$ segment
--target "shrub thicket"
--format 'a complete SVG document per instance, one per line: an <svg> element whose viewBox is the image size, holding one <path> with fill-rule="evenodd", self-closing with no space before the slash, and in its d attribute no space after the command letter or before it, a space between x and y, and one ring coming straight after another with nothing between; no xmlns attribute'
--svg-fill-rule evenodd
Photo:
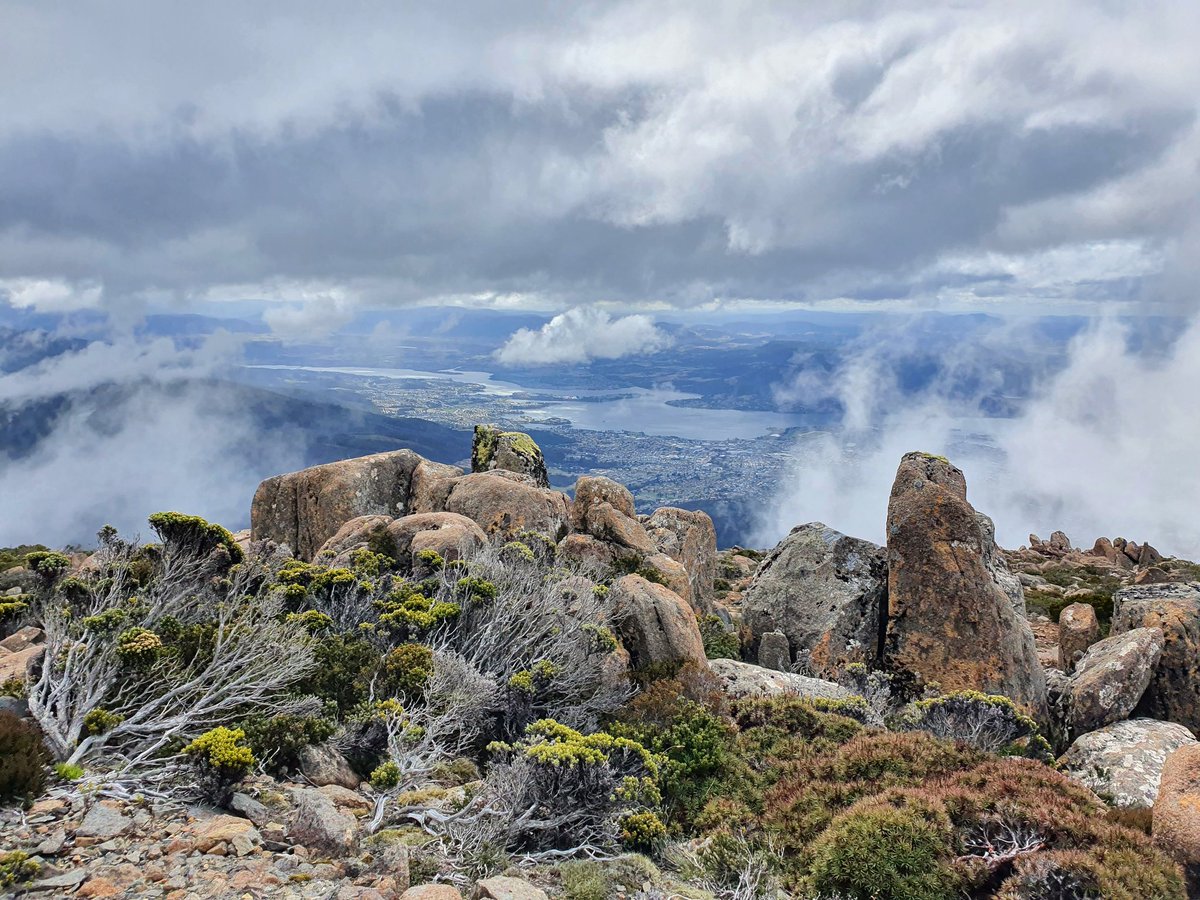
<svg viewBox="0 0 1200 900"><path fill-rule="evenodd" d="M36 725L21 719L9 712L0 712L0 805L15 802L27 803L44 791L46 779L46 768L50 761L50 755L44 745L41 732Z"/></svg>

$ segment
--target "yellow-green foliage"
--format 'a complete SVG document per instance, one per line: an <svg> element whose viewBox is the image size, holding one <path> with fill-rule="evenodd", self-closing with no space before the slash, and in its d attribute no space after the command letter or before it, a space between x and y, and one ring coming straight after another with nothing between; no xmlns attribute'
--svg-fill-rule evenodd
<svg viewBox="0 0 1200 900"><path fill-rule="evenodd" d="M399 695L411 698L420 697L434 671L434 666L432 650L423 644L407 643L395 648L384 658L379 681L379 695Z"/></svg>
<svg viewBox="0 0 1200 900"><path fill-rule="evenodd" d="M546 765L574 767L607 763L614 754L627 754L638 759L651 778L657 778L662 759L634 740L602 732L586 735L576 730L550 719L544 719L533 723L525 730L530 740L524 751L529 758Z"/></svg>
<svg viewBox="0 0 1200 900"><path fill-rule="evenodd" d="M368 548L360 548L351 553L351 564L355 573L364 576L375 577L395 567L395 561L392 557Z"/></svg>
<svg viewBox="0 0 1200 900"><path fill-rule="evenodd" d="M148 522L165 544L174 544L200 555L205 555L218 547L223 547L235 563L243 560L244 554L229 531L218 524L210 523L201 517L175 512L161 512L150 515Z"/></svg>
<svg viewBox="0 0 1200 900"><path fill-rule="evenodd" d="M430 599L411 584L405 583L392 591L382 600L375 602L380 612L379 625L401 639L408 635L426 632L440 624L457 618L461 612L461 605L454 603Z"/></svg>
<svg viewBox="0 0 1200 900"><path fill-rule="evenodd" d="M124 721L126 716L95 707L84 716L83 725L89 735L98 735L109 731Z"/></svg>
<svg viewBox="0 0 1200 900"><path fill-rule="evenodd" d="M16 620L28 610L28 603L22 598L26 595L21 595L20 597L10 598L0 601L0 622L7 620Z"/></svg>
<svg viewBox="0 0 1200 900"><path fill-rule="evenodd" d="M29 854L22 851L11 851L0 855L0 887L8 887L31 880L37 876L40 871L40 866L36 860L30 859Z"/></svg>
<svg viewBox="0 0 1200 900"><path fill-rule="evenodd" d="M312 609L297 613L288 614L287 619L298 624L306 629L311 634L316 635L330 630L334 625L332 618L324 613Z"/></svg>
<svg viewBox="0 0 1200 900"><path fill-rule="evenodd" d="M398 786L402 775L401 769L395 761L388 760L377 767L370 775L370 783L376 790L388 790Z"/></svg>
<svg viewBox="0 0 1200 900"><path fill-rule="evenodd" d="M158 634L147 628L136 626L121 633L116 640L116 653L123 663L133 668L144 669L154 665L163 649L163 643Z"/></svg>
<svg viewBox="0 0 1200 900"><path fill-rule="evenodd" d="M70 568L71 563L69 557L61 553L53 551L36 551L26 555L25 564L29 569L46 578L52 579L57 577Z"/></svg>
<svg viewBox="0 0 1200 900"><path fill-rule="evenodd" d="M619 833L622 844L630 849L644 851L652 851L658 848L666 838L666 827L656 813L647 809L628 813L622 817L619 823Z"/></svg>
<svg viewBox="0 0 1200 900"><path fill-rule="evenodd" d="M184 753L227 778L242 777L249 773L255 764L255 759L251 748L244 743L245 734L243 730L219 726L201 735L184 748Z"/></svg>
<svg viewBox="0 0 1200 900"><path fill-rule="evenodd" d="M601 653L607 653L615 651L619 645L615 635L609 627L586 622L580 629L589 636L592 652Z"/></svg>
<svg viewBox="0 0 1200 900"><path fill-rule="evenodd" d="M445 568L446 563L443 557L433 549L425 549L418 552L414 558L419 567L434 571L439 571Z"/></svg>
<svg viewBox="0 0 1200 900"><path fill-rule="evenodd" d="M536 557L532 549L525 543L518 541L511 541L501 546L501 552L507 558L529 563L535 563Z"/></svg>
<svg viewBox="0 0 1200 900"><path fill-rule="evenodd" d="M57 763L54 767L54 771L59 778L68 781L75 781L81 779L85 773L83 767L76 764L68 763Z"/></svg>
<svg viewBox="0 0 1200 900"><path fill-rule="evenodd" d="M127 611L119 608L110 608L101 613L83 618L81 623L84 629L95 634L102 635L115 633L127 623L129 616Z"/></svg>
<svg viewBox="0 0 1200 900"><path fill-rule="evenodd" d="M458 580L455 586L456 594L463 602L486 603L494 600L498 590L493 582L474 576L467 576Z"/></svg>

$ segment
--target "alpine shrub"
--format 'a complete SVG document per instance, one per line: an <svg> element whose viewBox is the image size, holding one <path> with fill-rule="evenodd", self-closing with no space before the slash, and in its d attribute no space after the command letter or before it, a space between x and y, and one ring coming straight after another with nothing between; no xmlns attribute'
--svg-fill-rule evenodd
<svg viewBox="0 0 1200 900"><path fill-rule="evenodd" d="M35 725L25 721L8 712L0 712L0 804L8 804L15 801L27 803L43 792L46 780L46 767L50 760L50 755L43 743L40 729Z"/></svg>

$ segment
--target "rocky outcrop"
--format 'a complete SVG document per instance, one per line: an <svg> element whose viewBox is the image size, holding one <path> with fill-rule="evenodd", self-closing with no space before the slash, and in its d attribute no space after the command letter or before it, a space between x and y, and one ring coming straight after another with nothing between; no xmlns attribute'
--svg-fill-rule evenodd
<svg viewBox="0 0 1200 900"><path fill-rule="evenodd" d="M613 547L588 534L576 533L564 537L557 545L557 557L559 561L586 571L595 573L597 577L611 568L616 563L617 553Z"/></svg>
<svg viewBox="0 0 1200 900"><path fill-rule="evenodd" d="M45 651L44 641L46 637L41 629L31 626L26 626L0 641L0 683L12 679L24 679L29 671L38 664Z"/></svg>
<svg viewBox="0 0 1200 900"><path fill-rule="evenodd" d="M655 511L644 522L649 535L662 553L683 564L691 578L693 602L697 608L706 610L710 608L714 595L714 584L717 566L716 531L711 517L702 511L665 507Z"/></svg>
<svg viewBox="0 0 1200 900"><path fill-rule="evenodd" d="M341 565L349 561L351 554L360 549L364 549L380 540L388 525L393 521L392 517L384 515L368 515L354 518L343 524L333 536L323 544L314 557L315 561L328 562L332 565Z"/></svg>
<svg viewBox="0 0 1200 900"><path fill-rule="evenodd" d="M569 522L568 500L562 493L537 486L531 478L500 470L462 476L452 482L445 503L445 511L459 514L471 519L481 527L486 535L506 540L515 539L523 530L536 531L556 541L567 534Z"/></svg>
<svg viewBox="0 0 1200 900"><path fill-rule="evenodd" d="M493 425L477 425L474 430L471 460L473 473L503 470L529 476L538 487L549 487L548 473L542 451L529 435L521 432L503 431Z"/></svg>
<svg viewBox="0 0 1200 900"><path fill-rule="evenodd" d="M1192 732L1178 724L1146 719L1134 719L1115 723L1079 737L1058 761L1058 765L1066 774L1122 807L1150 808L1158 793L1160 777L1167 757L1180 747L1198 743Z"/></svg>
<svg viewBox="0 0 1200 900"><path fill-rule="evenodd" d="M1193 893L1200 884L1200 744L1185 744L1169 754L1163 767L1157 797L1153 805L1152 832L1155 842L1186 868Z"/></svg>
<svg viewBox="0 0 1200 900"><path fill-rule="evenodd" d="M1100 628L1093 605L1081 603L1073 603L1062 609L1059 616L1059 668L1068 674L1074 671L1075 665L1091 645L1100 639Z"/></svg>
<svg viewBox="0 0 1200 900"><path fill-rule="evenodd" d="M1200 587L1186 584L1128 586L1115 594L1112 633L1119 634L1138 628L1160 628L1164 636L1163 650L1152 680L1135 711L1137 715L1180 723L1194 730L1200 727Z"/></svg>
<svg viewBox="0 0 1200 900"><path fill-rule="evenodd" d="M720 679L723 689L730 697L739 698L762 696L794 695L803 699L839 701L857 701L862 714L870 720L870 724L882 724L877 715L864 704L860 696L833 682L792 673L773 670L731 659L715 659L710 661L711 670Z"/></svg>
<svg viewBox="0 0 1200 900"><path fill-rule="evenodd" d="M1157 628L1139 628L1111 636L1092 645L1078 663L1069 687L1070 729L1076 735L1091 731L1125 718L1133 712L1151 681L1163 648L1163 632Z"/></svg>
<svg viewBox="0 0 1200 900"><path fill-rule="evenodd" d="M483 879L477 883L474 895L474 900L548 900L548 894L525 879L501 876Z"/></svg>
<svg viewBox="0 0 1200 900"><path fill-rule="evenodd" d="M443 511L445 502L454 481L466 473L458 467L422 460L414 470L411 481L408 511L414 513Z"/></svg>
<svg viewBox="0 0 1200 900"><path fill-rule="evenodd" d="M629 518L636 518L634 499L630 491L623 485L609 478L601 476L582 476L576 482L572 504L571 523L573 531L588 531L586 524L588 512L595 506L601 503L606 503Z"/></svg>
<svg viewBox="0 0 1200 900"><path fill-rule="evenodd" d="M313 784L319 786L335 785L349 789L356 789L361 781L343 755L334 747L327 744L304 746L299 752L300 771Z"/></svg>
<svg viewBox="0 0 1200 900"><path fill-rule="evenodd" d="M788 671L793 661L789 639L783 632L771 631L761 635L758 640L757 657L759 666L768 669L780 671Z"/></svg>
<svg viewBox="0 0 1200 900"><path fill-rule="evenodd" d="M837 670L848 663L861 662L873 666L879 664L886 608L887 565L885 551L870 542L847 536L819 522L795 527L763 561L742 599L743 621L752 630L757 643L765 633L779 632L786 636L791 655L804 649L818 671Z"/></svg>
<svg viewBox="0 0 1200 900"><path fill-rule="evenodd" d="M638 669L661 664L690 664L703 668L707 663L696 617L692 609L675 593L638 575L629 575L620 579L612 586L611 597L618 625L617 629L623 645L629 653L631 666Z"/></svg>
<svg viewBox="0 0 1200 900"><path fill-rule="evenodd" d="M311 849L333 856L343 856L353 852L357 842L357 823L352 816L339 810L333 801L323 793L310 789L297 788L292 791L294 818L287 832L290 839Z"/></svg>
<svg viewBox="0 0 1200 900"><path fill-rule="evenodd" d="M253 540L269 540L289 546L298 557L310 561L324 543L348 521L366 515L398 516L407 513L413 473L423 458L409 450L398 450L323 465L269 478L261 483L255 493L251 511L251 536Z"/></svg>
<svg viewBox="0 0 1200 900"><path fill-rule="evenodd" d="M988 535L967 499L965 477L945 459L921 453L908 453L901 461L890 497L887 522L888 594L887 665L913 674L919 682L938 682L944 690L972 689L1008 696L1039 714L1045 712L1046 696L1045 676L1037 658L1034 637L1027 621L989 566L989 557L995 558Z"/></svg>
<svg viewBox="0 0 1200 900"><path fill-rule="evenodd" d="M609 503L604 501L589 505L582 518L582 530L598 539L616 547L619 555L635 554L644 556L658 553L657 545L653 542L640 522L621 511Z"/></svg>
<svg viewBox="0 0 1200 900"><path fill-rule="evenodd" d="M436 512L415 514L397 519L389 524L386 534L392 548L392 555L403 569L411 569L418 554L424 550L431 550L447 561L459 559L471 551L483 546L487 539L483 531L472 519L454 513Z"/></svg>

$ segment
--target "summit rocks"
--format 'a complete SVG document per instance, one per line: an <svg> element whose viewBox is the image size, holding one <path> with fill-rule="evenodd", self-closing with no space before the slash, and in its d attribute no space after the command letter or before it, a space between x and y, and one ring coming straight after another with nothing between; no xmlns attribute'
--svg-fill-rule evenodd
<svg viewBox="0 0 1200 900"><path fill-rule="evenodd" d="M1046 709L1046 685L1030 625L994 566L995 547L990 534L967 499L964 474L943 458L921 453L907 453L901 461L891 493L887 521L888 595L887 659L892 667L910 672L921 682L938 682L944 691L970 689L1005 695L1039 713Z"/></svg>

